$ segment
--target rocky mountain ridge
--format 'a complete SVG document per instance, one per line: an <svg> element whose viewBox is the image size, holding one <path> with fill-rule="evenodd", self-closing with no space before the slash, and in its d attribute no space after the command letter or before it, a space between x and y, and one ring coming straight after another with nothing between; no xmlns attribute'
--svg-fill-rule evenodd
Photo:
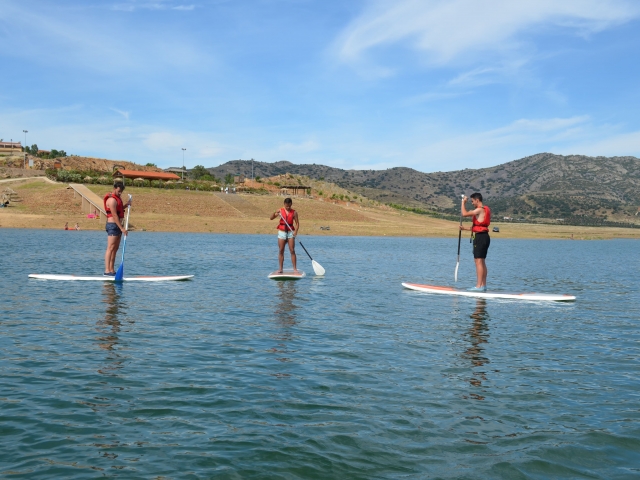
<svg viewBox="0 0 640 480"><path fill-rule="evenodd" d="M581 155L562 156L549 153L541 153L492 167L444 172L424 173L407 167L397 167L384 170L347 170L316 164L297 165L287 161L271 163L253 161L254 176L269 177L288 173L328 181L381 202L411 207L454 212L461 193L481 192L497 215L528 218L589 217L634 223L640 219L636 214L640 205L640 159L633 157L592 157ZM217 177L223 177L228 173L241 173L250 178L252 169L252 161L234 160L208 170Z"/></svg>

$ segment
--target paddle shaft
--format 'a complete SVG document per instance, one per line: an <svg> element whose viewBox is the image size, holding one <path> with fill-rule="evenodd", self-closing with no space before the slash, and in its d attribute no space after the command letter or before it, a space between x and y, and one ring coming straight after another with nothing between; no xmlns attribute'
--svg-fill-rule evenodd
<svg viewBox="0 0 640 480"><path fill-rule="evenodd" d="M128 232L124 239L123 243L123 247L121 259L121 264L116 273L115 280L118 281L122 281L124 274L124 259L126 247L126 243ZM125 231L129 230L128 229L129 219L131 204L131 195L129 195L129 200L127 208L127 213L125 223Z"/></svg>
<svg viewBox="0 0 640 480"><path fill-rule="evenodd" d="M454 281L457 282L457 275L459 266L460 254L461 240L462 224L463 216L461 211L460 219L459 240L458 240L457 261L455 270L454 275ZM464 199L464 195L462 195L463 200Z"/></svg>
<svg viewBox="0 0 640 480"><path fill-rule="evenodd" d="M461 240L461 234L462 230L460 228L459 232L459 236L458 247L457 251L458 261L459 261L460 254ZM460 226L462 226L462 214L460 217Z"/></svg>
<svg viewBox="0 0 640 480"><path fill-rule="evenodd" d="M129 196L129 203L127 207L127 215L125 221L125 231L128 231L129 218L131 206L130 202L131 200L131 196ZM121 260L121 263L124 263L124 257L126 246L126 242L128 235L129 234L126 234L123 243L123 248Z"/></svg>

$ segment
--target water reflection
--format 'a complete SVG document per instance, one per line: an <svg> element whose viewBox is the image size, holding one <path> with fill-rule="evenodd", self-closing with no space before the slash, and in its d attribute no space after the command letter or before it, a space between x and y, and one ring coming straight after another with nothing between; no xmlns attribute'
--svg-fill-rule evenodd
<svg viewBox="0 0 640 480"><path fill-rule="evenodd" d="M297 309L300 308L293 303L298 293L298 288L296 282L289 281L287 282L278 282L277 286L278 290L277 294L278 300L277 304L275 305L274 316L276 324L280 327L277 332L273 337L277 342L277 346L271 349L272 352L285 355L276 359L279 361L284 362L289 362L290 358L286 355L292 352L288 349L288 344L294 337L293 327L297 324ZM288 374L278 374L278 376L288 376Z"/></svg>
<svg viewBox="0 0 640 480"><path fill-rule="evenodd" d="M121 299L121 292L122 286L110 282L106 282L103 286L102 301L106 306L104 319L97 321L97 329L100 335L97 338L99 347L109 352L106 359L106 365L98 370L99 373L107 375L114 375L118 369L122 368L122 359L118 352L119 336L122 326L121 320L126 314L126 306Z"/></svg>
<svg viewBox="0 0 640 480"><path fill-rule="evenodd" d="M474 311L470 316L472 320L471 327L465 335L470 343L469 347L465 351L463 356L471 361L472 367L472 375L469 381L473 387L481 387L483 381L486 381L486 373L484 368L482 368L485 364L489 363L489 359L484 355L484 349L483 344L488 342L489 336L488 322L489 318L486 308L486 299L477 299L476 307ZM476 393L470 393L471 397L483 401L484 397Z"/></svg>

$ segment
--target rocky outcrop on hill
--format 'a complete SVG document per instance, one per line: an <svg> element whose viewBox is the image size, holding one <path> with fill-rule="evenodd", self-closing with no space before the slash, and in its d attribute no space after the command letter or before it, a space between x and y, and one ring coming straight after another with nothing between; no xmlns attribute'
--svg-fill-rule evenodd
<svg viewBox="0 0 640 480"><path fill-rule="evenodd" d="M55 161L60 161L63 170L90 171L94 171L108 173L112 173L115 167L120 167L124 169L142 171L150 171L161 172L162 170L156 167L144 166L129 161L109 160L90 157L69 156L51 159L46 159L27 155L27 162L33 159L33 168L37 170L45 170L54 167ZM0 157L0 166L12 168L23 168L24 162L24 156Z"/></svg>

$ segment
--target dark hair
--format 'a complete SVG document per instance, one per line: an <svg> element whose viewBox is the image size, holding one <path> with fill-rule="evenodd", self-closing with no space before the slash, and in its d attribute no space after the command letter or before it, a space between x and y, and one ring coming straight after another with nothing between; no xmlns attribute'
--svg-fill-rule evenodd
<svg viewBox="0 0 640 480"><path fill-rule="evenodd" d="M292 205L290 204L292 204L292 199L288 197L284 200L284 204Z"/></svg>
<svg viewBox="0 0 640 480"><path fill-rule="evenodd" d="M113 188L119 188L123 191L125 190L125 186L123 182L121 181L115 181L113 185Z"/></svg>
<svg viewBox="0 0 640 480"><path fill-rule="evenodd" d="M483 198L481 194L482 193L476 192L469 197L472 199L476 199L481 202L483 201Z"/></svg>

